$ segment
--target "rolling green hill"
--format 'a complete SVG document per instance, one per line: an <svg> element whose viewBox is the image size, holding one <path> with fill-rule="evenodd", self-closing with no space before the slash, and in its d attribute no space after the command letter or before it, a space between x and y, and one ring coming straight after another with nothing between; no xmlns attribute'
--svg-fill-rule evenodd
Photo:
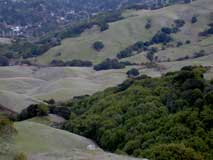
<svg viewBox="0 0 213 160"><path fill-rule="evenodd" d="M74 96L86 95L87 94L92 94L98 91L103 90L108 87L111 87L120 83L126 79L126 71L129 69L117 70L113 70L97 72L90 68L86 68L54 67L44 68L17 66L11 67L0 67L0 104L3 106L16 112L19 112L23 109L27 107L31 104L37 103L41 103L42 100L47 100L52 98L58 101L65 101L70 99Z"/></svg>
<svg viewBox="0 0 213 160"><path fill-rule="evenodd" d="M79 37L75 38L68 38L63 40L61 45L53 48L43 55L37 58L38 62L43 63L49 63L53 59L59 59L66 60L77 59L90 60L94 62L94 63L98 63L106 58L115 57L117 53L127 47L140 40L145 41L149 40L155 33L161 29L161 27L172 26L174 19L183 19L186 23L179 33L173 35L175 42L182 41L190 40L192 44L178 48L174 47L161 53L159 53L158 57L163 59L165 57L165 53L170 58L181 56L179 53L181 54L182 50L185 54L192 54L194 51L204 49L208 52L212 49L211 38L203 39L198 36L199 32L203 31L212 20L211 14L212 10L213 2L210 0L197 0L190 4L182 4L167 7L160 9L152 11L146 10L140 10L136 11L132 10L128 10L123 13L125 19L115 22L110 24L110 29L103 32L99 32L97 28L93 26L93 29L86 31ZM105 44L105 48L99 52L95 51L92 47L93 43L97 41L101 41ZM145 27L147 20L151 20L151 28L147 30ZM193 16L197 16L198 21L194 24L191 23L191 19ZM57 53L61 53L60 57ZM205 43L210 43L206 46ZM145 60L142 57L141 61Z"/></svg>
<svg viewBox="0 0 213 160"><path fill-rule="evenodd" d="M0 140L1 144L0 143L0 147L8 147L7 154L5 154L1 149L0 160L14 160L15 153L23 153L31 160L54 160L58 159L63 160L101 160L105 159L107 160L111 159L120 160L143 160L139 159L122 156L107 153L103 151L95 144L90 140L80 136L64 131L52 128L45 125L40 124L28 121L19 122L15 123L15 128L17 129L17 133L9 142L8 140L4 141Z"/></svg>

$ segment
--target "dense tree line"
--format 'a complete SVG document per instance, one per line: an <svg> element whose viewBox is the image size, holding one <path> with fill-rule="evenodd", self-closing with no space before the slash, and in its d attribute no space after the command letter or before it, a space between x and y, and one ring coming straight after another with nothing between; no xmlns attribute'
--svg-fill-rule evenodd
<svg viewBox="0 0 213 160"><path fill-rule="evenodd" d="M65 105L72 111L69 121L65 124L64 128L70 131L95 140L100 146L109 151L119 153L123 153L139 157L143 157L151 159L167 160L172 158L176 160L180 159L201 160L211 160L213 157L213 143L212 139L213 129L213 82L204 79L203 74L207 68L199 67L188 67L184 67L181 71L168 73L159 78L152 78L145 76L141 76L135 79L129 79L117 87L111 88L88 97L88 96L81 99L73 100Z"/></svg>
<svg viewBox="0 0 213 160"><path fill-rule="evenodd" d="M125 68L125 63L120 62L116 59L109 59L109 58L105 60L99 64L98 64L94 66L94 70L98 71L103 70L116 69L120 69Z"/></svg>
<svg viewBox="0 0 213 160"><path fill-rule="evenodd" d="M93 65L92 62L88 61L80 60L72 60L68 61L58 60L52 60L50 64L52 66L65 67L63 66L78 67L91 67Z"/></svg>

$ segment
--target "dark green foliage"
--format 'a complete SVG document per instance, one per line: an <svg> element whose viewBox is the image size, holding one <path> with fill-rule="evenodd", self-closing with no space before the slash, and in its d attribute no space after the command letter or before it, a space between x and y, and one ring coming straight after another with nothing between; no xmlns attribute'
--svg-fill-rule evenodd
<svg viewBox="0 0 213 160"><path fill-rule="evenodd" d="M195 152L193 149L189 148L182 144L164 144L154 147L154 148L151 154L152 154L152 159L157 160L190 160L204 160L204 159L200 154Z"/></svg>
<svg viewBox="0 0 213 160"><path fill-rule="evenodd" d="M197 17L195 16L193 16L191 20L192 25L193 24L197 22Z"/></svg>
<svg viewBox="0 0 213 160"><path fill-rule="evenodd" d="M19 115L18 118L20 120L24 120L32 118L38 116L44 116L48 115L49 109L47 105L43 104L34 104L36 105L31 105L25 109L23 110L22 111Z"/></svg>
<svg viewBox="0 0 213 160"><path fill-rule="evenodd" d="M3 138L1 137L5 138L8 137L6 138L10 137L17 132L12 121L5 117L0 117L0 138Z"/></svg>
<svg viewBox="0 0 213 160"><path fill-rule="evenodd" d="M213 91L209 92L205 97L206 103L210 105L211 104L213 104Z"/></svg>
<svg viewBox="0 0 213 160"><path fill-rule="evenodd" d="M0 56L0 66L8 66L9 64L9 59L8 58L4 56Z"/></svg>
<svg viewBox="0 0 213 160"><path fill-rule="evenodd" d="M190 44L192 42L190 40L186 40L185 44Z"/></svg>
<svg viewBox="0 0 213 160"><path fill-rule="evenodd" d="M167 74L159 78L150 78L145 76L141 76L137 78L128 80L117 87L108 89L104 91L82 99L77 100L73 100L66 105L72 112L70 120L64 126L66 130L91 138L97 142L100 146L109 151L120 153L125 153L139 157L145 157L151 159L163 159L168 160L172 158L175 160L185 159L192 160L201 160L205 159L210 160L213 158L212 143L213 114L212 99L213 96L210 82L202 78L205 68L201 67L193 67L187 66L180 71Z"/></svg>
<svg viewBox="0 0 213 160"><path fill-rule="evenodd" d="M25 153L18 153L17 155L16 153L14 160L27 160L27 157Z"/></svg>
<svg viewBox="0 0 213 160"><path fill-rule="evenodd" d="M171 27L163 27L162 29L161 27L161 32L166 33L164 34L168 34L177 33L179 30L179 28L175 27L169 28Z"/></svg>
<svg viewBox="0 0 213 160"><path fill-rule="evenodd" d="M139 75L140 74L138 70L139 69L133 68L127 72L128 77L135 77Z"/></svg>
<svg viewBox="0 0 213 160"><path fill-rule="evenodd" d="M61 67L65 66L76 67L91 67L93 65L92 62L88 61L78 60L73 60L64 62L63 60L52 60L50 64L52 66L56 66Z"/></svg>
<svg viewBox="0 0 213 160"><path fill-rule="evenodd" d="M116 69L120 69L125 68L125 65L124 64L119 62L118 60L114 59L106 59L106 60L99 64L94 66L94 69L97 71L103 70Z"/></svg>
<svg viewBox="0 0 213 160"><path fill-rule="evenodd" d="M109 29L109 24L108 23L104 23L100 25L100 30L101 32L105 31Z"/></svg>
<svg viewBox="0 0 213 160"><path fill-rule="evenodd" d="M149 59L152 63L154 60L154 54L158 51L157 48L153 47L150 48L150 50L149 48L146 56L148 60Z"/></svg>
<svg viewBox="0 0 213 160"><path fill-rule="evenodd" d="M147 20L147 22L145 26L145 27L147 30L151 28L152 27L151 20Z"/></svg>
<svg viewBox="0 0 213 160"><path fill-rule="evenodd" d="M104 46L103 42L99 41L98 41L93 44L93 48L97 51L101 51L104 47Z"/></svg>
<svg viewBox="0 0 213 160"><path fill-rule="evenodd" d="M53 114L55 114L64 118L65 119L69 119L70 117L70 113L71 115L70 109L66 107L61 107L49 106L49 112Z"/></svg>
<svg viewBox="0 0 213 160"><path fill-rule="evenodd" d="M137 42L132 45L121 51L117 54L117 58L121 59L123 58L130 57L136 54L141 52L142 51L146 49L144 42L140 41Z"/></svg>
<svg viewBox="0 0 213 160"><path fill-rule="evenodd" d="M171 41L172 41L172 39L170 35L166 33L162 32L159 32L155 34L152 39L151 42L156 44L163 43L167 43Z"/></svg>
<svg viewBox="0 0 213 160"><path fill-rule="evenodd" d="M176 47L179 47L183 45L183 42L179 41L178 41L176 45Z"/></svg>
<svg viewBox="0 0 213 160"><path fill-rule="evenodd" d="M177 28L180 28L184 26L185 25L185 21L182 19L177 19L175 20L174 21L174 22Z"/></svg>

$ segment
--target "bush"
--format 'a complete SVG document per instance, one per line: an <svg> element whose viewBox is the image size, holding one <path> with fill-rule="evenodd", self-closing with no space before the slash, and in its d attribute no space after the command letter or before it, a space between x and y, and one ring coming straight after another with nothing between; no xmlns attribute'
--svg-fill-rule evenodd
<svg viewBox="0 0 213 160"><path fill-rule="evenodd" d="M191 20L192 25L193 24L197 22L197 17L195 16L193 16Z"/></svg>
<svg viewBox="0 0 213 160"><path fill-rule="evenodd" d="M134 68L130 70L127 72L128 77L135 77L139 75L140 74L138 70L139 69Z"/></svg>
<svg viewBox="0 0 213 160"><path fill-rule="evenodd" d="M105 31L109 29L109 24L108 23L104 23L100 25L100 30L101 32Z"/></svg>
<svg viewBox="0 0 213 160"><path fill-rule="evenodd" d="M123 58L130 57L136 54L134 52L140 53L142 51L146 48L144 43L145 42L139 41L137 42L132 45L121 51L117 54L117 58L121 59Z"/></svg>
<svg viewBox="0 0 213 160"><path fill-rule="evenodd" d="M39 104L37 107L37 116L44 116L48 115L49 108L48 107L46 104Z"/></svg>
<svg viewBox="0 0 213 160"><path fill-rule="evenodd" d="M32 105L31 105L25 109L23 110L22 111L19 115L18 118L20 120L24 120L32 118L38 116L44 116L48 115L48 111L49 109L47 105L43 104L34 104Z"/></svg>
<svg viewBox="0 0 213 160"><path fill-rule="evenodd" d="M185 21L181 19L177 19L175 20L174 21L174 22L177 28L180 28L184 26L185 25Z"/></svg>
<svg viewBox="0 0 213 160"><path fill-rule="evenodd" d="M152 39L151 42L156 44L163 43L167 43L173 40L171 39L173 38L169 37L171 36L163 32L159 32L155 34Z"/></svg>
<svg viewBox="0 0 213 160"><path fill-rule="evenodd" d="M146 24L145 27L146 29L150 29L152 27L151 22L151 21L152 20L148 19Z"/></svg>
<svg viewBox="0 0 213 160"><path fill-rule="evenodd" d="M78 67L91 67L93 65L92 62L88 61L78 60L65 61L59 60L52 60L50 64L52 66L63 67L63 66Z"/></svg>
<svg viewBox="0 0 213 160"><path fill-rule="evenodd" d="M206 99L207 104L213 104L213 91L209 92L205 97L205 101Z"/></svg>
<svg viewBox="0 0 213 160"><path fill-rule="evenodd" d="M0 137L6 137L10 136L9 137L13 135L13 134L17 132L14 126L13 122L6 118L0 118Z"/></svg>
<svg viewBox="0 0 213 160"><path fill-rule="evenodd" d="M185 44L190 44L192 42L190 40L186 40Z"/></svg>
<svg viewBox="0 0 213 160"><path fill-rule="evenodd" d="M103 70L116 69L120 69L125 68L125 65L119 62L118 60L114 59L106 59L106 60L99 64L94 66L94 69L97 71Z"/></svg>
<svg viewBox="0 0 213 160"><path fill-rule="evenodd" d="M184 44L180 41L178 41L176 45L176 47L179 47L183 45Z"/></svg>
<svg viewBox="0 0 213 160"><path fill-rule="evenodd" d="M17 155L16 153L14 160L27 160L27 157L25 153L18 153Z"/></svg>
<svg viewBox="0 0 213 160"><path fill-rule="evenodd" d="M0 66L9 66L9 59L8 58L4 56L0 56Z"/></svg>
<svg viewBox="0 0 213 160"><path fill-rule="evenodd" d="M161 30L161 32L168 34L170 34L174 31L170 28L168 27L163 27Z"/></svg>
<svg viewBox="0 0 213 160"><path fill-rule="evenodd" d="M104 46L103 42L99 41L98 41L93 44L93 48L97 51L101 51L104 47Z"/></svg>

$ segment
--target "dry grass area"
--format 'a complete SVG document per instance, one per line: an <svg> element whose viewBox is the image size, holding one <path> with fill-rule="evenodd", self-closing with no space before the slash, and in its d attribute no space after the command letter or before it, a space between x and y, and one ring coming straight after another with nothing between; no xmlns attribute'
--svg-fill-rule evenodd
<svg viewBox="0 0 213 160"><path fill-rule="evenodd" d="M42 68L22 66L15 66L11 67L4 67L0 68L0 104L11 109L16 112L20 112L24 108L33 103L39 103L43 100L47 100L52 98L58 101L63 101L71 99L74 96L78 96L88 94L92 94L98 91L104 90L106 88L114 86L120 83L126 79L126 73L127 69L119 70L113 70L97 72L90 68L80 68L62 67Z"/></svg>
<svg viewBox="0 0 213 160"><path fill-rule="evenodd" d="M69 132L53 128L46 125L28 121L16 122L15 126L18 132L11 141L0 141L7 149L7 153L12 153L10 154L0 154L0 160L13 160L15 153L25 153L29 160L142 160L144 159L139 159L123 156L113 154L105 152L96 145L95 143L88 139L71 133Z"/></svg>

